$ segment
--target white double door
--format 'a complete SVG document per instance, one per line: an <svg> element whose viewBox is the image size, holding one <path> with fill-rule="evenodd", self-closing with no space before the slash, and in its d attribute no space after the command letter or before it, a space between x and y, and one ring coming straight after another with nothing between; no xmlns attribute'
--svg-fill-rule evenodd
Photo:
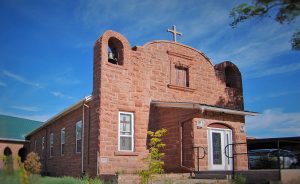
<svg viewBox="0 0 300 184"><path fill-rule="evenodd" d="M228 144L232 144L232 132L230 129L212 128L208 128L208 160L209 170L231 170L232 168L232 159L226 157L225 152L225 146L226 148L226 153L228 156L232 156L232 146L227 146Z"/></svg>

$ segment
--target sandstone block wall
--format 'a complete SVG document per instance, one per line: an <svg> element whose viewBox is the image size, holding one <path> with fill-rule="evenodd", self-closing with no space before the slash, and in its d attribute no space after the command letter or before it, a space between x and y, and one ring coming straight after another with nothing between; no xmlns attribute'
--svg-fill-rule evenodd
<svg viewBox="0 0 300 184"><path fill-rule="evenodd" d="M147 43L143 46L131 48L127 39L120 34L112 31L107 31L96 41L94 53L94 89L93 93L99 101L95 107L100 110L96 118L99 119L100 129L100 159L101 161L99 169L101 174L112 174L118 171L124 171L128 173L134 173L145 166L142 160L148 153L147 146L147 131L152 128L165 126L169 129L169 140L178 139L178 124L181 118L187 118L188 116L177 117L175 112L168 117L168 122L155 121L156 112L150 113L151 101L178 102L192 102L228 108L243 110L243 102L241 76L236 66L230 62L226 62L222 64L214 66L208 58L202 53L190 47L177 43L166 41L155 41ZM134 113L134 152L122 152L118 151L118 111L130 112ZM108 54L110 39L119 40L118 45L122 44L119 51L122 59L119 65L108 62ZM188 68L189 86L184 87L176 85L175 76L175 67L178 65L183 66ZM171 161L178 166L180 160L179 149L176 144L170 144L166 149L169 156L165 159ZM233 88L226 85L226 67L231 67L235 74L232 78L238 84ZM239 123L244 123L244 119L239 117L234 117L240 120L232 128L240 126ZM173 166L167 164L166 167L171 170ZM218 117L209 117L210 120L218 119ZM199 135L194 135L195 139Z"/></svg>

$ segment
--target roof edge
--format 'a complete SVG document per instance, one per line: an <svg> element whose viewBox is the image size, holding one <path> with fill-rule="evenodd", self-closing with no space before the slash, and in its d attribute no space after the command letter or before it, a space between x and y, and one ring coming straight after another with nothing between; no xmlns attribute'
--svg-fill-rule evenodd
<svg viewBox="0 0 300 184"><path fill-rule="evenodd" d="M214 66L214 65L210 58L207 56L202 52L198 50L197 49L187 45L181 43L165 40L153 40L155 41L151 41L147 42L143 45L140 47L146 47L148 45L161 42L164 43L168 43L177 45L185 47L189 49L191 49L197 52L201 55L213 66Z"/></svg>
<svg viewBox="0 0 300 184"><path fill-rule="evenodd" d="M69 107L65 109L56 115L52 117L52 118L48 120L41 126L31 132L25 136L26 138L31 135L35 133L43 128L47 126L59 118L79 108L82 104L86 102L90 102L92 99L92 95L90 95L83 98L83 99Z"/></svg>
<svg viewBox="0 0 300 184"><path fill-rule="evenodd" d="M20 142L30 142L27 140L20 139L6 138L0 138L0 141L7 141Z"/></svg>
<svg viewBox="0 0 300 184"><path fill-rule="evenodd" d="M150 102L155 105L157 107L165 107L182 108L195 109L199 109L203 112L206 111L223 112L223 113L239 115L246 116L246 115L255 116L259 114L260 113L248 111L237 110L221 107L204 104L197 103L191 102L167 102L155 101Z"/></svg>

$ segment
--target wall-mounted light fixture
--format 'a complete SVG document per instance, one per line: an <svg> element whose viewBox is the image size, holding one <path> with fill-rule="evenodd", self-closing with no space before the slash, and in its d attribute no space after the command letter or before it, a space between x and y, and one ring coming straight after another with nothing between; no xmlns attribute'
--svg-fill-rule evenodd
<svg viewBox="0 0 300 184"><path fill-rule="evenodd" d="M240 132L245 132L246 130L246 129L245 125L241 125L240 130Z"/></svg>
<svg viewBox="0 0 300 184"><path fill-rule="evenodd" d="M196 123L197 129L199 129L203 128L204 124L204 120L197 120Z"/></svg>

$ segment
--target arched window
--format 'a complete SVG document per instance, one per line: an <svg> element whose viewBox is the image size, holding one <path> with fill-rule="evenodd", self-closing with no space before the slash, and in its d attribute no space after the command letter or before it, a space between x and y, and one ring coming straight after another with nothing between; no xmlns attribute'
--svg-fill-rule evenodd
<svg viewBox="0 0 300 184"><path fill-rule="evenodd" d="M22 148L20 148L18 152L18 156L21 158L21 162L24 162L26 158L26 150L23 146Z"/></svg>
<svg viewBox="0 0 300 184"><path fill-rule="evenodd" d="M108 62L114 64L119 65L123 65L124 55L124 49L123 45L121 41L114 37L110 37L108 41Z"/></svg>
<svg viewBox="0 0 300 184"><path fill-rule="evenodd" d="M12 152L10 148L8 147L7 146L4 150L4 156L6 157L3 157L4 164L5 170L6 170L10 173L14 172L13 171L13 163Z"/></svg>
<svg viewBox="0 0 300 184"><path fill-rule="evenodd" d="M240 84L238 72L237 72L231 67L226 67L225 70L225 79L226 85L227 87L236 88L240 88Z"/></svg>
<svg viewBox="0 0 300 184"><path fill-rule="evenodd" d="M12 155L12 152L10 148L8 147L7 146L4 150L4 155L7 156L7 157Z"/></svg>

